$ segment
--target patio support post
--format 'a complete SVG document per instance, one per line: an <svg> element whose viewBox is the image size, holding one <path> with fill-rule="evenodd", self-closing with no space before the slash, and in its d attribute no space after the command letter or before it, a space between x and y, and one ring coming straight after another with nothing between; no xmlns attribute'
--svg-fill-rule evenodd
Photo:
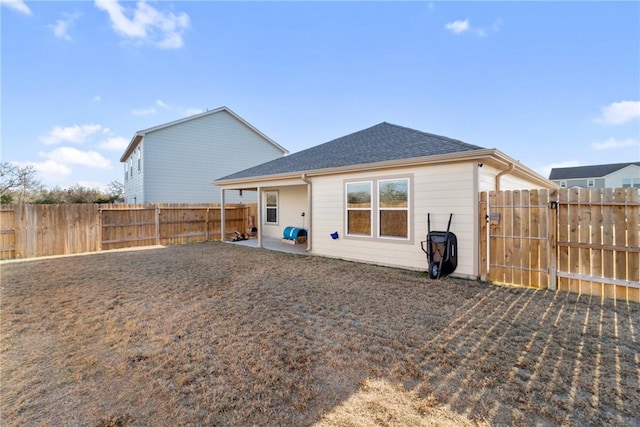
<svg viewBox="0 0 640 427"><path fill-rule="evenodd" d="M258 230L257 237L258 242L257 243L257 248L262 248L262 223L263 225L262 218L262 207L263 199L262 188L258 186L257 189L257 203L256 222Z"/></svg>
<svg viewBox="0 0 640 427"><path fill-rule="evenodd" d="M311 253L312 245L312 235L311 231L312 227L312 184L311 180L305 175L307 174L302 174L302 179L307 185L307 199L308 223L307 242L307 246L306 251Z"/></svg>

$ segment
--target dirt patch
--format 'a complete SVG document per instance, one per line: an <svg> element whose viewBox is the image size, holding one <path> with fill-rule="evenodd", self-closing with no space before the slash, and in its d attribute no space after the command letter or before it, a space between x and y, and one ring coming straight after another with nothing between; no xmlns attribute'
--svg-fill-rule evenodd
<svg viewBox="0 0 640 427"><path fill-rule="evenodd" d="M430 281L427 274L308 256L279 253L219 243L206 243L135 252L108 253L1 265L1 351L0 355L1 419L3 425L312 425L448 425L459 424L522 425L638 425L637 403L640 399L640 305L563 293L497 287L477 282L449 279Z"/></svg>

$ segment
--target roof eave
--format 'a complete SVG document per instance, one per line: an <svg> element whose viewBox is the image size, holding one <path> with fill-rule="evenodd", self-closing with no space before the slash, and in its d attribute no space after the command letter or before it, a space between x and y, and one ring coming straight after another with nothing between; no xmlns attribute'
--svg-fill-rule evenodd
<svg viewBox="0 0 640 427"><path fill-rule="evenodd" d="M132 138L123 155L121 156L120 161L122 163L126 161L127 159L133 152L143 138L144 134L140 132L137 132Z"/></svg>
<svg viewBox="0 0 640 427"><path fill-rule="evenodd" d="M464 161L493 159L505 167L514 163L514 170L545 187L557 187L557 185L525 166L496 149L480 149L437 155L401 159L379 162L320 169L295 171L285 173L246 177L234 179L219 179L211 183L220 186L238 185L259 181L267 181L298 177L304 174L308 177L328 175L339 173L357 172L398 167L407 167L423 165L459 162Z"/></svg>

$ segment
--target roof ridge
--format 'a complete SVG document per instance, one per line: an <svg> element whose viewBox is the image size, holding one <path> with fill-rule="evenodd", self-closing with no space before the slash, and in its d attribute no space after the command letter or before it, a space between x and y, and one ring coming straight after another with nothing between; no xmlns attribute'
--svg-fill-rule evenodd
<svg viewBox="0 0 640 427"><path fill-rule="evenodd" d="M635 161L637 162L630 162L608 163L598 164L586 165L572 166L560 167L556 167L552 168L552 170L565 169L586 168L592 168L607 166L619 166L626 165L624 166L633 165L640 165L640 161Z"/></svg>
<svg viewBox="0 0 640 427"><path fill-rule="evenodd" d="M284 173L299 172L393 161L398 161L403 159L422 158L482 149L484 148L458 140L386 122L382 122L372 126L303 150L221 178L221 180L255 176L264 176Z"/></svg>
<svg viewBox="0 0 640 427"><path fill-rule="evenodd" d="M472 144L468 143L459 139L449 137L442 135L424 131L407 127L408 126L399 125L385 121L381 123L383 123L400 128L414 132L422 134L429 137L434 137L452 142L464 144L468 146L478 148L482 148Z"/></svg>

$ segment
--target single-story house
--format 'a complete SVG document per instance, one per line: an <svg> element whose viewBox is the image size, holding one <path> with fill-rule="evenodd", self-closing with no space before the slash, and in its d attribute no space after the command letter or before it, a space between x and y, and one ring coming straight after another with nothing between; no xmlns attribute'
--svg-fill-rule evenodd
<svg viewBox="0 0 640 427"><path fill-rule="evenodd" d="M227 174L284 156L288 151L225 106L135 132L120 160L124 165L124 183L125 203L219 203L220 191L209 184L213 177ZM255 202L255 196L245 192L244 198L238 193L227 198L231 202Z"/></svg>
<svg viewBox="0 0 640 427"><path fill-rule="evenodd" d="M553 168L550 173L549 180L553 181L563 188L581 187L588 188L609 188L632 187L640 188L640 162L629 162L625 163L606 164L571 167Z"/></svg>
<svg viewBox="0 0 640 427"><path fill-rule="evenodd" d="M307 230L306 250L311 254L417 270L427 270L426 255L420 250L427 233L427 215L431 216L431 230L446 230L449 215L453 214L450 231L457 235L458 251L456 277L479 278L479 191L543 188L556 188L554 184L527 167L496 149L488 149L453 139L384 122L377 125L308 149L225 176L213 182L222 188L223 205L226 191L248 189L258 191L257 245L261 248L263 239L281 238L286 227L300 227Z"/></svg>

